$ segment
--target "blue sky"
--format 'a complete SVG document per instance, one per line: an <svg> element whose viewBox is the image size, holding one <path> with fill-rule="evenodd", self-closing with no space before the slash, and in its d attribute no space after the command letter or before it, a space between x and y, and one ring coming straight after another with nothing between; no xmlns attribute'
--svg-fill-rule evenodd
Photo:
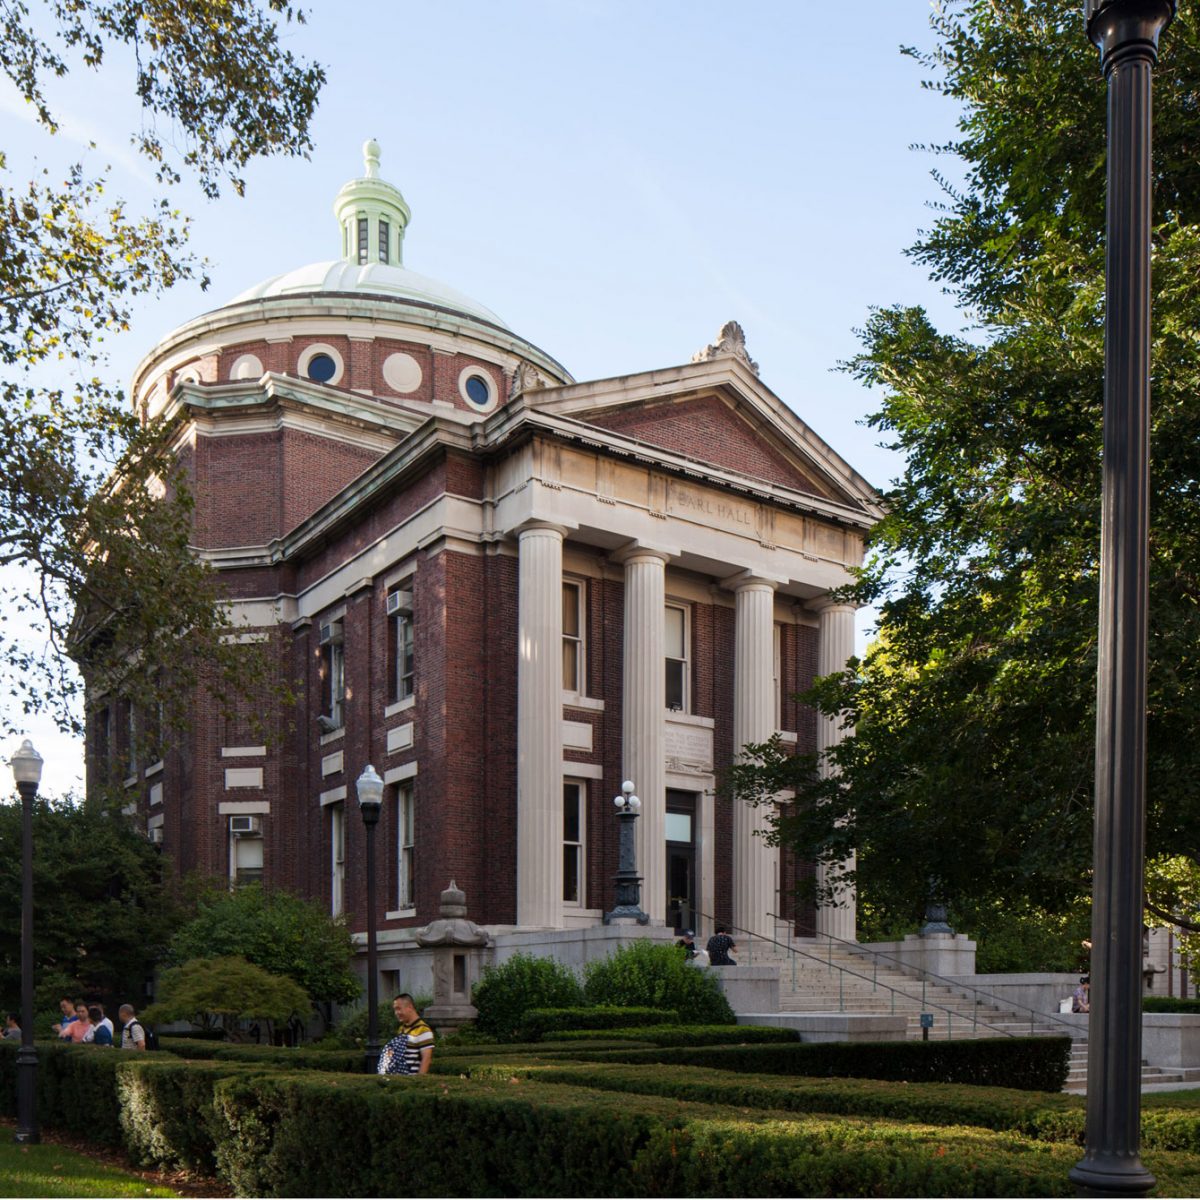
<svg viewBox="0 0 1200 1200"><path fill-rule="evenodd" d="M857 349L855 334L873 304L922 303L943 325L958 324L950 303L902 253L933 219L933 166L953 176L954 165L909 146L949 140L957 114L952 102L921 86L922 70L898 48L931 46L928 0L848 0L836 7L810 0L760 0L735 7L710 0L414 0L343 5L317 0L306 24L288 31L289 48L325 63L329 77L315 122L313 158L259 163L249 173L246 197L207 202L191 187L178 188L178 202L194 215L193 247L210 260L211 290L184 287L138 309L132 330L112 342L111 377L127 384L136 363L168 330L268 276L340 252L331 203L342 182L361 173L361 143L373 136L383 145L382 175L401 187L414 213L405 242L405 265L474 296L583 380L684 363L730 319L740 320L765 382L863 475L883 487L901 467L861 422L874 398L834 368ZM155 195L150 171L136 160L125 139L139 120L129 93L127 63L117 57L102 77L80 71L54 90L65 132L50 147L12 90L0 88L10 172L16 180L36 162L53 170L82 155L92 168L112 164L111 192L142 208ZM38 724L30 730L47 757L47 788L62 791L79 771L79 747Z"/></svg>

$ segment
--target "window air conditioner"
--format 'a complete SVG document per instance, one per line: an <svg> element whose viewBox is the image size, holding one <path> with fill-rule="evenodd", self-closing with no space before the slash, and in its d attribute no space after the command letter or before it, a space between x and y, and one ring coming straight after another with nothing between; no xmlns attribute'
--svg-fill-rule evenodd
<svg viewBox="0 0 1200 1200"><path fill-rule="evenodd" d="M148 831L148 838L151 844L158 845L162 845L164 838L164 831L161 825L153 828Z"/></svg>
<svg viewBox="0 0 1200 1200"><path fill-rule="evenodd" d="M343 643L343 627L341 621L335 621L320 626L319 642L320 646Z"/></svg>
<svg viewBox="0 0 1200 1200"><path fill-rule="evenodd" d="M388 616L403 612L407 613L411 612L412 602L412 592L405 590L397 590L388 594L386 602L386 611Z"/></svg>
<svg viewBox="0 0 1200 1200"><path fill-rule="evenodd" d="M232 815L229 819L229 828L231 835L236 837L241 836L257 835L261 833L261 818L253 815Z"/></svg>

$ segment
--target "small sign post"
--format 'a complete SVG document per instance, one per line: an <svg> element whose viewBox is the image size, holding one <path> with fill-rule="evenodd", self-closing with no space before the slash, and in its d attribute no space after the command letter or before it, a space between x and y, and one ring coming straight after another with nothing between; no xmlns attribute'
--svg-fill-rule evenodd
<svg viewBox="0 0 1200 1200"><path fill-rule="evenodd" d="M926 1042L929 1040L929 1032L933 1025L934 1018L932 1013L920 1013L920 1021L922 1032L922 1040Z"/></svg>

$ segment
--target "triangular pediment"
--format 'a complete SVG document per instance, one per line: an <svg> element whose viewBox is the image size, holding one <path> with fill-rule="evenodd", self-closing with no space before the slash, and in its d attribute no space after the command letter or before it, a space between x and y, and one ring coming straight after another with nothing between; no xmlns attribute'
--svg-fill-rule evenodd
<svg viewBox="0 0 1200 1200"><path fill-rule="evenodd" d="M535 410L571 419L660 450L780 488L863 509L875 517L882 515L877 492L777 397L738 359L728 357L665 370L563 387L526 395Z"/></svg>

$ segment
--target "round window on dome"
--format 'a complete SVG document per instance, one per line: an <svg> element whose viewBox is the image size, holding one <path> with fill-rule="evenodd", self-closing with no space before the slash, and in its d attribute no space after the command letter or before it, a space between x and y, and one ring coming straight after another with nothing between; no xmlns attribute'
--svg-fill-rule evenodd
<svg viewBox="0 0 1200 1200"><path fill-rule="evenodd" d="M459 378L459 388L461 396L473 408L479 411L487 411L494 407L496 402L496 391L494 382L488 374L478 367L469 367L464 369Z"/></svg>
<svg viewBox="0 0 1200 1200"><path fill-rule="evenodd" d="M340 382L344 373L344 363L341 355L333 346L323 343L311 343L300 355L297 364L297 372L301 377L320 384L336 385Z"/></svg>
<svg viewBox="0 0 1200 1200"><path fill-rule="evenodd" d="M321 383L327 383L331 381L337 372L337 365L333 358L327 354L319 353L310 358L307 368L307 375L309 379Z"/></svg>

